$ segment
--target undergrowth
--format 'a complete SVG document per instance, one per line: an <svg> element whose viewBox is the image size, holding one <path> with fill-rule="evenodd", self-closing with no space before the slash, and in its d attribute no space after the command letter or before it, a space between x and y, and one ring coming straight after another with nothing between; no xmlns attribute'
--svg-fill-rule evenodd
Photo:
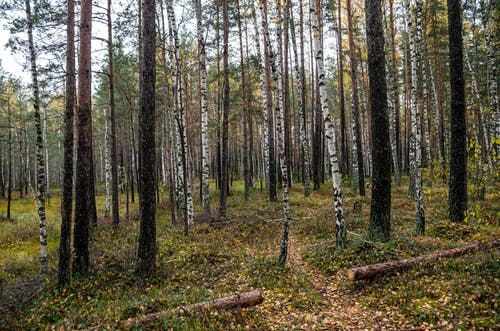
<svg viewBox="0 0 500 331"><path fill-rule="evenodd" d="M192 227L188 237L184 237L181 228L172 225L166 208L167 192L163 191L157 219L157 274L149 280L138 279L134 273L139 225L136 203L131 205L130 218L125 220L125 204L121 204L121 225L117 228L112 227L110 219L101 219L91 242L91 270L89 275L75 279L69 287L59 291L56 286L57 251L60 216L58 198L53 198L48 208L50 269L46 279L37 279L38 259L37 215L32 199L17 199L13 201L13 219L0 221L0 300L0 329L13 330L18 329L41 330L55 328L80 329L98 325L102 328L121 328L124 320L146 314L231 295L235 293L257 289L262 291L266 301L258 307L233 311L211 311L202 316L192 317L170 315L153 325L141 325L141 329L192 330L251 329L266 330L272 328L268 316L281 316L289 329L300 328L300 314L318 314L326 308L308 273L301 272L288 265L282 268L277 262L280 241L282 206L280 202L268 204L266 190L253 189L248 201L243 200L243 183L235 181L228 203L228 216L223 220L206 220ZM414 202L407 194L407 182L400 186L393 188L392 219L392 240L386 243L374 243L366 239L370 199L352 194L347 186L343 197L349 244L345 250L335 250L331 185L325 185L304 199L302 185L295 185L291 190L291 232L309 268L317 268L333 282L338 282L342 295L354 298L368 309L380 310L393 325L429 326L438 325L453 329L496 329L500 324L498 313L500 268L498 251L487 252L415 267L405 272L358 283L348 282L345 271L351 267L420 255L473 242L499 238L500 194L489 193L484 201L472 201L464 224L453 224L448 221L446 208L447 190L444 184L436 183L425 191L427 230L425 236L415 236ZM98 213L103 216L104 198L98 196ZM218 206L216 190L212 188L212 207ZM201 212L199 201L195 197L195 210Z"/></svg>

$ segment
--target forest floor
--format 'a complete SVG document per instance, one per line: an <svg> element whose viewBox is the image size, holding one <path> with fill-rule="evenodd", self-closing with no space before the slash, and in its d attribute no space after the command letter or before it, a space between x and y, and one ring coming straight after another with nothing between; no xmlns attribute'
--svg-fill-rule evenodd
<svg viewBox="0 0 500 331"><path fill-rule="evenodd" d="M38 277L38 227L34 202L29 199L15 199L12 208L13 220L0 219L0 329L84 329L95 325L103 329L121 329L123 321L149 313L228 296L235 293L259 289L266 300L256 307L231 311L211 311L202 316L192 317L170 315L152 325L138 325L137 329L194 330L364 330L420 330L433 329L492 330L500 328L500 253L498 249L418 266L406 272L377 278L369 281L349 282L345 272L352 267L429 253L474 242L500 238L500 186L488 189L485 201L474 201L472 190L466 222L452 225L447 219L447 186L436 181L424 183L427 230L425 236L415 236L414 203L407 193L407 181L400 186L393 186L392 201L392 240L386 243L373 243L365 239L369 215L369 197L354 196L347 185L344 189L344 205L348 234L348 247L343 250L335 250L331 183L325 183L321 189L304 198L301 185L295 185L291 191L291 205L292 217L288 259L285 268L277 264L281 233L281 202L268 203L265 192L255 189L247 202L243 198L242 182L235 182L228 203L228 216L226 220L200 223L191 228L189 236L184 238L181 227L172 226L165 202L159 205L157 221L157 273L155 278L143 280L133 275L139 226L137 204L133 204L129 220L125 220L124 203L121 212L122 220L119 228L114 228L109 219L100 218L91 245L91 271L88 276L75 279L71 286L61 291L56 288L57 251L60 215L59 197L54 197L48 207L50 270L45 280ZM104 198L98 197L98 213L103 216ZM217 206L217 194L213 189L212 206ZM1 200L0 211L4 212L6 202ZM355 203L361 205L361 210L352 210ZM200 212L199 201L195 200L195 209ZM167 194L162 190L161 200L167 199Z"/></svg>

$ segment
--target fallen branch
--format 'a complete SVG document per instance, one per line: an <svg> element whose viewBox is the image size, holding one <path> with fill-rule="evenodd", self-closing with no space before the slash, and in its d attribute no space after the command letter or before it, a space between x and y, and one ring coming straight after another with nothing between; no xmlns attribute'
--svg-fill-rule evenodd
<svg viewBox="0 0 500 331"><path fill-rule="evenodd" d="M377 276L394 272L400 270L405 270L410 268L419 263L434 261L444 258L449 258L463 255L478 250L486 250L500 246L500 238L492 241L484 243L479 242L465 246L442 251L430 254L418 256L413 258L392 261L359 267L353 268L347 271L349 281L353 281L373 278Z"/></svg>

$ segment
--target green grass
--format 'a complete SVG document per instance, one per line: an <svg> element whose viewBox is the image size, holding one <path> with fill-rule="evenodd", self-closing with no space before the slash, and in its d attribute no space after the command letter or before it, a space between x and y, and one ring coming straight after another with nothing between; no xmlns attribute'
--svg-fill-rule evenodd
<svg viewBox="0 0 500 331"><path fill-rule="evenodd" d="M199 317L170 316L154 325L142 327L179 330L270 329L269 316L284 315L288 328L299 327L299 314L317 314L325 309L309 276L288 265L283 267L276 265L281 233L281 222L262 222L281 218L282 203L268 203L266 192L254 188L248 201L243 200L243 182L234 182L228 202L228 215L224 222L198 224L191 228L189 237L184 237L180 228L172 226L166 206L167 192L162 190L157 220L157 277L147 280L138 279L134 273L139 226L137 204L131 204L130 219L125 219L125 205L121 204L121 225L115 229L109 220L100 219L91 246L91 273L86 277L75 279L70 287L60 291L55 287L59 222L59 197L53 197L47 209L49 240L50 268L47 280L35 280L38 269L38 221L33 201L29 199L13 200L12 221L0 220L0 281L2 298L14 295L10 303L18 302L22 294L14 291L14 285L27 284L34 279L42 288L29 302L17 306L0 303L0 329L18 329L83 328L99 324L104 327L119 326L122 321L139 315L230 295L236 292L260 289L266 300L260 307L230 312L211 312ZM431 189L426 188L425 200L427 223L427 235L419 237L414 234L414 202L407 195L407 183L393 189L392 240L387 243L371 244L364 239L369 217L369 197L354 196L346 185L344 196L344 207L349 235L349 245L344 251L335 250L331 187L330 181L306 198L302 196L303 186L295 185L291 190L292 225L291 231L309 266L321 271L347 295L354 297L368 308L376 307L397 325L408 324L418 326L447 322L452 328L473 329L494 329L498 326L499 276L499 251L478 254L417 267L407 272L364 282L351 283L346 280L346 268L418 255L481 240L500 237L500 194L489 193L483 202L472 201L466 222L460 225L448 223L446 206L447 190L445 185L435 182ZM211 185L213 213L218 205L218 194ZM99 216L104 214L104 199L100 196L97 200ZM355 201L362 204L361 213L352 210ZM202 211L195 193L195 211ZM2 199L0 209L4 211L5 203Z"/></svg>

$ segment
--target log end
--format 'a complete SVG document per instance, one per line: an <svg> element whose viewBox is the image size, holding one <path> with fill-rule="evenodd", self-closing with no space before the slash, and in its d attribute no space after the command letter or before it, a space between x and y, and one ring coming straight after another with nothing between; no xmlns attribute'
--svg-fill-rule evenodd
<svg viewBox="0 0 500 331"><path fill-rule="evenodd" d="M351 281L355 281L356 279L356 274L354 270L353 269L349 269L347 272L348 279Z"/></svg>

